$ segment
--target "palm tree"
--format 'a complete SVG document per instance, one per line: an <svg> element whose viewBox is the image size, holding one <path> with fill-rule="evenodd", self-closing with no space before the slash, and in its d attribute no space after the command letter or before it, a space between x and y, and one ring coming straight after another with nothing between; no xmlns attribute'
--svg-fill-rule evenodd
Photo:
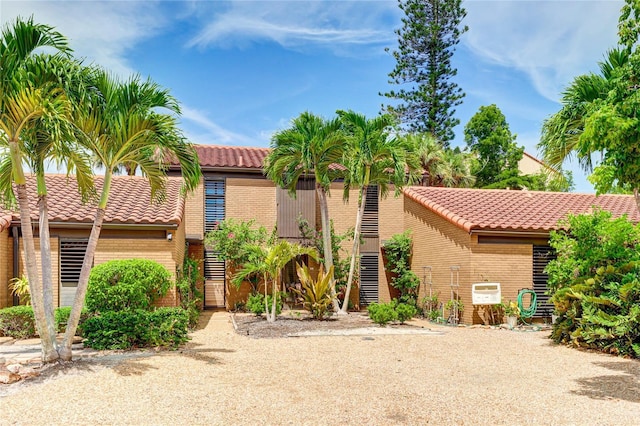
<svg viewBox="0 0 640 426"><path fill-rule="evenodd" d="M253 246L249 248L257 254L251 258L254 259L243 266L235 275L233 281L239 284L250 276L263 276L265 298L265 305L268 322L275 322L276 318L277 294L281 285L282 271L288 263L300 256L308 255L317 261L318 255L315 248L307 247L292 243L286 240L280 240L274 244L269 244L265 247L257 246ZM267 294L269 281L271 283L272 305L270 309L267 303Z"/></svg>
<svg viewBox="0 0 640 426"><path fill-rule="evenodd" d="M432 134L421 133L411 133L403 136L408 144L416 147L424 173L422 184L426 186L451 187L472 187L475 181L475 178L472 172L472 166L475 159L474 155L457 149L445 149Z"/></svg>
<svg viewBox="0 0 640 426"><path fill-rule="evenodd" d="M575 154L581 166L588 172L592 169L591 149L580 146L579 139L584 130L586 114L590 105L597 100L605 99L612 87L612 81L619 69L628 63L630 54L628 50L623 48L616 48L608 51L603 62L599 62L600 74L591 74L577 76L562 94L562 107L559 111L544 121L541 134L541 139L538 145L546 164L555 169L560 169L564 162Z"/></svg>
<svg viewBox="0 0 640 426"><path fill-rule="evenodd" d="M0 143L8 148L9 153L1 167L3 172L0 181L2 198L5 203L13 203L17 196L20 213L25 263L37 329L42 341L42 360L49 363L59 358L55 346L55 327L53 317L53 306L50 277L46 277L47 285L46 290L39 278L27 191L27 182L23 164L26 158L45 158L48 154L32 152L25 138L33 142L32 138L37 137L36 128L42 133L46 126L50 136L58 132L58 125L68 118L68 102L64 93L59 86L42 75L50 73L43 56L35 60L34 50L45 47L57 50L59 54L68 54L70 50L64 37L49 26L34 23L32 18L25 20L18 18L14 23L3 28L0 43L0 133ZM50 264L45 246L43 264ZM48 223L43 235L48 236ZM15 196L12 186L15 182ZM44 243L48 244L48 237Z"/></svg>
<svg viewBox="0 0 640 426"><path fill-rule="evenodd" d="M348 308L348 302L355 271L356 259L359 249L361 227L367 193L369 185L377 185L383 198L387 195L390 185L394 184L397 195L401 190L403 186L417 180L420 166L414 147L401 138L390 137L388 131L394 123L394 119L389 115L384 115L369 119L365 115L351 111L337 111L346 133L348 147L345 151L344 164L347 170L344 182L344 198L348 199L351 188L359 187L358 204L350 266L344 301L341 309L341 313L346 313Z"/></svg>
<svg viewBox="0 0 640 426"><path fill-rule="evenodd" d="M327 198L329 194L331 183L341 175L341 170L337 167L343 155L344 147L344 139L340 131L340 123L337 119L327 120L308 112L304 112L292 121L290 128L280 131L273 135L271 145L273 149L265 161L265 174L280 187L288 189L291 195L295 197L297 182L301 177L311 175L315 176L315 186L320 206L325 270L329 270L333 264L333 256L331 248L331 236ZM340 309L335 289L335 283L332 281L331 290L333 308L336 312Z"/></svg>
<svg viewBox="0 0 640 426"><path fill-rule="evenodd" d="M166 164L170 157L180 162L184 191L192 191L198 185L201 175L197 154L192 144L186 141L178 128L176 114L181 113L177 101L165 90L151 80L142 81L137 75L123 84L104 70L96 70L94 84L101 102L89 103L76 119L80 143L94 156L95 160L104 170L103 184L79 279L76 294L66 329L62 348L58 351L63 360L71 360L71 344L78 324L86 293L89 276L108 202L113 175L125 167L138 168L150 183L152 197L157 203L164 200L166 179ZM171 114L158 113L156 109L167 109Z"/></svg>

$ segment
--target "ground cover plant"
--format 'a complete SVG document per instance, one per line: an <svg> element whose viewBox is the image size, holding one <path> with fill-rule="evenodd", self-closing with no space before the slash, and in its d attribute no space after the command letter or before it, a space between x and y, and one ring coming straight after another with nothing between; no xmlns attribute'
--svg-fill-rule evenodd
<svg viewBox="0 0 640 426"><path fill-rule="evenodd" d="M555 308L555 312L559 317L553 325L552 339L557 342L569 343L575 346L591 348L615 354L636 357L640 356L640 227L631 223L626 217L613 219L609 212L597 211L592 214L570 216L565 224L566 229L551 233L550 245L557 251L557 259L550 262L546 269L549 276L548 286Z"/></svg>

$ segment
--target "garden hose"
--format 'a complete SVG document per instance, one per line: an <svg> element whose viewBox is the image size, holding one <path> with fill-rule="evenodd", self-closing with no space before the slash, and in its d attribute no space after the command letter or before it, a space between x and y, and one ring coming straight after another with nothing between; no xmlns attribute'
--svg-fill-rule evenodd
<svg viewBox="0 0 640 426"><path fill-rule="evenodd" d="M518 306L520 311L520 316L524 322L524 318L531 318L535 314L537 307L537 297L536 293L532 290L528 289L524 289L519 292L517 299ZM523 302L523 296L530 293L531 297L529 307L525 309Z"/></svg>

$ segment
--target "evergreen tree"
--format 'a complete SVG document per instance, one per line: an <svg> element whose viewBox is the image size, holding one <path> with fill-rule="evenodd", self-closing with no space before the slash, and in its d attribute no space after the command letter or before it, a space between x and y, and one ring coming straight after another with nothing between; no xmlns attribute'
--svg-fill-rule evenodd
<svg viewBox="0 0 640 426"><path fill-rule="evenodd" d="M406 16L402 19L403 27L395 31L398 36L398 49L392 52L397 63L394 69L389 75L389 84L404 85L400 90L383 93L386 97L399 100L400 104L386 106L387 111L396 115L404 127L413 132L430 133L446 146L454 137L453 129L460 121L454 117L456 106L461 104L465 94L451 79L457 75L457 70L451 66L451 58L462 34L469 28L460 24L467 13L461 5L462 0L399 0L399 6Z"/></svg>

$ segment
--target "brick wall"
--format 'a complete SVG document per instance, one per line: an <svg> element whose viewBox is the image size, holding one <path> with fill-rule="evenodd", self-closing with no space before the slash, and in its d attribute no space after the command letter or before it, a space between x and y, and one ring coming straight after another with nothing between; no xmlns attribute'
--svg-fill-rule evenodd
<svg viewBox="0 0 640 426"><path fill-rule="evenodd" d="M405 196L404 200L405 222L406 228L412 231L413 245L412 270L423 280L424 266L432 266L433 294L437 294L440 302L446 303L451 297L451 266L460 266L459 275L459 282L460 286L457 292L465 307L464 314L460 322L471 323L473 311L471 301L471 240L469 234ZM420 290L420 299L429 293L429 288L422 283Z"/></svg>
<svg viewBox="0 0 640 426"><path fill-rule="evenodd" d="M186 196L185 205L184 221L186 225L185 231L187 238L192 239L202 240L204 236L204 186L201 179L201 182L194 191Z"/></svg>
<svg viewBox="0 0 640 426"><path fill-rule="evenodd" d="M246 221L254 219L258 225L264 226L269 233L275 227L277 211L276 204L276 192L275 185L271 181L264 179L254 179L226 178L225 209L225 218L233 218L239 221Z"/></svg>
<svg viewBox="0 0 640 426"><path fill-rule="evenodd" d="M11 280L13 273L13 250L12 243L13 239L9 235L9 229L0 232L0 308L12 306L12 298L8 288L9 281Z"/></svg>
<svg viewBox="0 0 640 426"><path fill-rule="evenodd" d="M472 252L471 271L471 279L473 284L485 281L500 283L502 299L506 302L516 300L519 290L525 288L532 288L533 270L532 260L533 256L533 244L477 244L477 236L473 235L471 247ZM474 308L474 323L483 322Z"/></svg>
<svg viewBox="0 0 640 426"><path fill-rule="evenodd" d="M55 236L50 237L51 253L51 264L52 272L53 294L53 298L54 306L58 307L59 301L59 244L59 238ZM42 265L40 253L40 242L37 237L35 240L35 253L38 270L38 276L42 284ZM20 243L20 275L26 275L23 252L23 242L21 238Z"/></svg>
<svg viewBox="0 0 640 426"><path fill-rule="evenodd" d="M171 279L175 279L176 266L178 265L175 258L176 254L175 241L170 242L163 238L153 239L132 239L110 238L100 238L94 259L94 265L101 264L111 260L124 259L146 259L156 261L165 267L171 275ZM156 304L159 306L177 306L177 294L174 286L172 287L164 298Z"/></svg>

